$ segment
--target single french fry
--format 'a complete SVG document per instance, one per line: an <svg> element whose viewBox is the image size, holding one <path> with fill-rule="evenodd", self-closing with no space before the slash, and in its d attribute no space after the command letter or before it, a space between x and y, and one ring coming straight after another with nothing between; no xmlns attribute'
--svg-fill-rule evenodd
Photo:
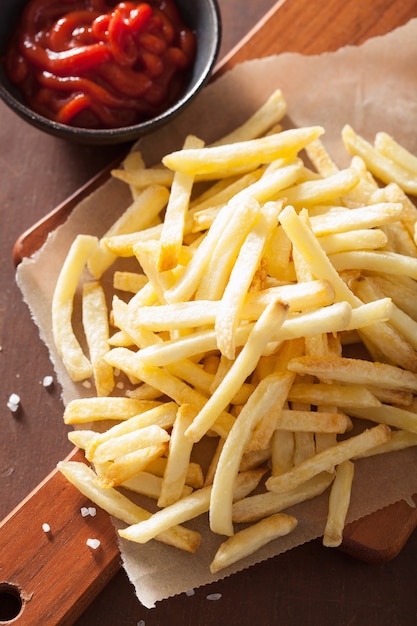
<svg viewBox="0 0 417 626"><path fill-rule="evenodd" d="M354 231L361 229L365 229L374 228L400 220L405 214L404 206L398 202L381 202L354 209L336 211L332 209L323 214L311 217L310 222L312 231L317 237L321 237L325 235Z"/></svg>
<svg viewBox="0 0 417 626"><path fill-rule="evenodd" d="M251 554L266 544L270 541L289 534L297 525L297 521L294 517L284 514L277 514L263 520L252 526L240 531L230 538L220 546L213 560L210 565L210 572L215 573L231 565L236 561L245 557Z"/></svg>
<svg viewBox="0 0 417 626"><path fill-rule="evenodd" d="M352 426L351 422L345 414L338 412L319 412L293 408L291 409L283 409L280 414L277 425L278 428L288 430L294 433L299 432L312 432L316 433L325 432L332 432L341 434L347 432Z"/></svg>
<svg viewBox="0 0 417 626"><path fill-rule="evenodd" d="M378 363L352 358L331 356L326 358L302 357L294 358L288 365L289 369L299 374L310 374L322 378L348 383L370 385L408 391L417 392L417 374L402 369L385 363Z"/></svg>
<svg viewBox="0 0 417 626"><path fill-rule="evenodd" d="M173 426L169 443L169 452L161 488L161 492L158 501L158 507L164 507L168 506L181 498L185 484L188 467L193 446L193 443L185 436L185 432L192 422L197 412L192 406L183 404L178 411L177 417Z"/></svg>
<svg viewBox="0 0 417 626"><path fill-rule="evenodd" d="M112 391L114 387L114 377L113 368L105 361L104 357L110 349L108 341L109 339L109 328L107 307L104 290L97 281L84 283L82 299L82 312L83 326L86 337L89 350L89 355L93 373L96 392L98 396L108 396Z"/></svg>
<svg viewBox="0 0 417 626"><path fill-rule="evenodd" d="M357 269L371 271L379 273L384 273L405 275L417 281L417 258L409 257L394 252L358 250L355 251L343 252L331 255L330 258L332 264L339 272L348 269Z"/></svg>
<svg viewBox="0 0 417 626"><path fill-rule="evenodd" d="M337 547L342 543L345 521L350 502L350 498L354 472L354 465L352 461L348 460L341 463L336 469L335 477L330 492L328 514L323 539L323 545L327 547Z"/></svg>
<svg viewBox="0 0 417 626"><path fill-rule="evenodd" d="M417 434L417 414L410 410L386 404L381 404L381 406L372 410L371 416L373 421L383 424L387 424L392 427L408 431ZM367 419L366 410L361 408L351 408L346 411L351 415L358 418Z"/></svg>
<svg viewBox="0 0 417 626"><path fill-rule="evenodd" d="M71 400L64 409L64 420L65 424L75 424L105 420L126 420L133 416L146 411L160 405L158 401L138 400L121 397L93 397L91 398L83 398Z"/></svg>
<svg viewBox="0 0 417 626"><path fill-rule="evenodd" d="M280 122L285 115L287 110L287 105L281 90L276 88L268 98L244 123L226 135L222 136L219 140L211 144L211 146L227 144L254 139L265 134L271 127Z"/></svg>
<svg viewBox="0 0 417 626"><path fill-rule="evenodd" d="M162 161L165 166L175 171L180 171L191 174L204 174L222 171L231 168L250 165L254 168L264 163L268 163L279 157L293 156L310 142L319 137L325 130L319 126L314 126L309 128L293 129L265 137L222 146L217 146L199 149L177 151L165 156Z"/></svg>
<svg viewBox="0 0 417 626"><path fill-rule="evenodd" d="M294 186L279 193L279 197L285 199L286 203L295 207L307 206L310 204L315 204L324 203L335 200L340 195L348 192L356 186L359 180L357 172L352 168L348 168L340 171L326 178L310 181L302 182Z"/></svg>
<svg viewBox="0 0 417 626"><path fill-rule="evenodd" d="M320 236L319 241L321 246L328 256L334 254L341 252L359 250L372 250L382 248L387 244L388 240L387 236L382 230L376 229L361 230L351 231L347 233L338 233L324 236Z"/></svg>
<svg viewBox="0 0 417 626"><path fill-rule="evenodd" d="M158 271L164 271L174 268L178 263L184 236L186 215L188 210L192 190L194 182L194 176L176 171L172 183L160 238L159 243L160 247L157 259L157 265ZM184 145L184 149L198 149L204 147L204 142L196 137L191 135L186 138Z"/></svg>
<svg viewBox="0 0 417 626"><path fill-rule="evenodd" d="M296 382L290 389L287 399L291 402L297 402L310 403L316 406L322 405L343 407L350 406L357 406L364 408L380 406L380 401L367 389L363 385L357 384L342 385L325 383L310 383Z"/></svg>
<svg viewBox="0 0 417 626"><path fill-rule="evenodd" d="M72 324L72 317L75 293L83 271L91 255L97 247L99 241L96 237L88 235L78 235L72 243L59 274L52 298L52 332L58 353L70 377L75 381L81 381L90 377L93 373L92 366L75 335Z"/></svg>
<svg viewBox="0 0 417 626"><path fill-rule="evenodd" d="M232 515L233 493L234 485L245 448L249 440L251 433L265 412L269 411L282 393L282 379L280 375L271 375L260 382L244 407L226 439L221 452L214 477L212 493L210 499L210 527L213 532L231 536L233 532Z"/></svg>
<svg viewBox="0 0 417 626"><path fill-rule="evenodd" d="M417 433L410 432L405 430L392 431L391 439L387 442L368 451L355 458L362 458L404 449L417 445Z"/></svg>

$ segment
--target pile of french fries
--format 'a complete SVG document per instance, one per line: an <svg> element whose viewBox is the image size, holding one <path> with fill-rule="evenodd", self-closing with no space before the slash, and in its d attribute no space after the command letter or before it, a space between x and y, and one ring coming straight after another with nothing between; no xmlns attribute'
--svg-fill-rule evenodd
<svg viewBox="0 0 417 626"><path fill-rule="evenodd" d="M210 530L224 538L211 563L211 572L219 572L267 543L293 531L299 520L285 512L292 506L328 492L328 513L322 540L327 547L341 544L353 484L356 459L417 445L417 209L408 196L417 194L417 158L384 132L377 135L373 146L346 125L341 138L351 156L349 167L340 170L325 149L322 126L282 129L287 104L278 89L251 118L212 146L191 135L181 149L166 155L158 165L146 165L139 151L131 152L113 175L131 187L132 202L102 238L80 234L75 239L58 278L52 305L54 341L73 381L94 381L96 396L72 400L65 409L64 421L77 427L68 437L84 451L88 463L61 462L58 469L89 499L126 524L119 536L141 544L153 539L195 553L202 537L182 524L201 515L208 516ZM76 294L82 288L82 320L87 350L71 325ZM104 292L101 279L110 272L113 278L113 293ZM125 256L134 261L134 270L116 269ZM129 495L140 493L149 506L139 507ZM205 465L198 456L202 446L212 453Z"/></svg>

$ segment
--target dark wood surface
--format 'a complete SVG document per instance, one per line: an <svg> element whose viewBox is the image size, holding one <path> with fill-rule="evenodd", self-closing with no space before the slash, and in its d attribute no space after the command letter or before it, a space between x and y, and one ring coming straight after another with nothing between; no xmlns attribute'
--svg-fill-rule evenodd
<svg viewBox="0 0 417 626"><path fill-rule="evenodd" d="M0 239L1 243L0 336L1 399L0 472L0 519L6 516L71 450L63 423L59 387L46 390L41 384L42 376L54 373L47 352L40 339L14 280L13 247L20 234L52 210L121 153L125 148L96 148L70 144L44 135L24 123L0 104ZM409 625L417 621L417 599L415 593L417 535L414 531L399 555L391 562L376 566L369 566L339 551L323 549L319 542L314 542L211 586L196 590L194 597L180 596L160 603L153 611L143 608L135 598L134 591L121 569L76 622L76 626L134 626L143 619L146 625L233 625L352 624ZM321 3L304 0L287 0L276 4L270 0L242 3L235 0L219 0L224 24L221 58L226 57L225 68L249 55L253 57L275 52L298 50L309 54L335 49L348 43L359 43L370 36L381 34L417 15L417 3L413 1L330 0ZM229 52L269 9L274 11L275 34L269 37L253 35L244 52ZM21 395L21 411L14 415L6 408L7 400L12 391ZM208 601L207 596L214 592L222 594L218 601Z"/></svg>

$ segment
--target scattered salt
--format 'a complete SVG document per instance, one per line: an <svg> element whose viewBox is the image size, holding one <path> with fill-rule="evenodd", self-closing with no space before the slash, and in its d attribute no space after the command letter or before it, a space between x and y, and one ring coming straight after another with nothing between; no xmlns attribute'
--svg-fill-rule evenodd
<svg viewBox="0 0 417 626"><path fill-rule="evenodd" d="M92 386L91 382L88 380L86 380L82 382L83 387L87 388L85 389L90 389Z"/></svg>
<svg viewBox="0 0 417 626"><path fill-rule="evenodd" d="M51 529L49 524L47 523L43 523L42 525L42 529L45 533L49 533Z"/></svg>
<svg viewBox="0 0 417 626"><path fill-rule="evenodd" d="M96 549L100 546L100 542L98 539L90 538L86 541L87 546L95 550Z"/></svg>
<svg viewBox="0 0 417 626"><path fill-rule="evenodd" d="M51 387L53 384L53 376L49 375L46 376L45 375L42 381L42 385L46 388Z"/></svg>
<svg viewBox="0 0 417 626"><path fill-rule="evenodd" d="M220 593L213 593L208 595L207 594L207 599L210 600L215 601L219 600L222 596L222 594Z"/></svg>
<svg viewBox="0 0 417 626"><path fill-rule="evenodd" d="M194 589L190 589L185 592L186 596L193 596L195 595L195 591Z"/></svg>
<svg viewBox="0 0 417 626"><path fill-rule="evenodd" d="M87 507L83 506L80 510L82 517L86 517L88 516L95 517L97 512L95 507Z"/></svg>
<svg viewBox="0 0 417 626"><path fill-rule="evenodd" d="M122 382L118 382L116 385L117 388L121 390L124 389L124 383Z"/></svg>
<svg viewBox="0 0 417 626"><path fill-rule="evenodd" d="M142 619L137 622L137 626L145 626L145 620Z"/></svg>

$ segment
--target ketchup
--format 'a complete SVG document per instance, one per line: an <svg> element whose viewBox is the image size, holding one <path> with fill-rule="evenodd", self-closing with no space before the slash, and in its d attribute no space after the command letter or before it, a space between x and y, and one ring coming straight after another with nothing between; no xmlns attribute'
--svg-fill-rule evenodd
<svg viewBox="0 0 417 626"><path fill-rule="evenodd" d="M195 35L183 22L173 0L152 0L146 3L133 0L119 3L103 0L30 0L6 52L5 67L10 81L18 86L30 107L36 112L59 123L88 128L114 128L127 126L149 119L162 112L178 97L187 75L194 62L196 46Z"/></svg>

